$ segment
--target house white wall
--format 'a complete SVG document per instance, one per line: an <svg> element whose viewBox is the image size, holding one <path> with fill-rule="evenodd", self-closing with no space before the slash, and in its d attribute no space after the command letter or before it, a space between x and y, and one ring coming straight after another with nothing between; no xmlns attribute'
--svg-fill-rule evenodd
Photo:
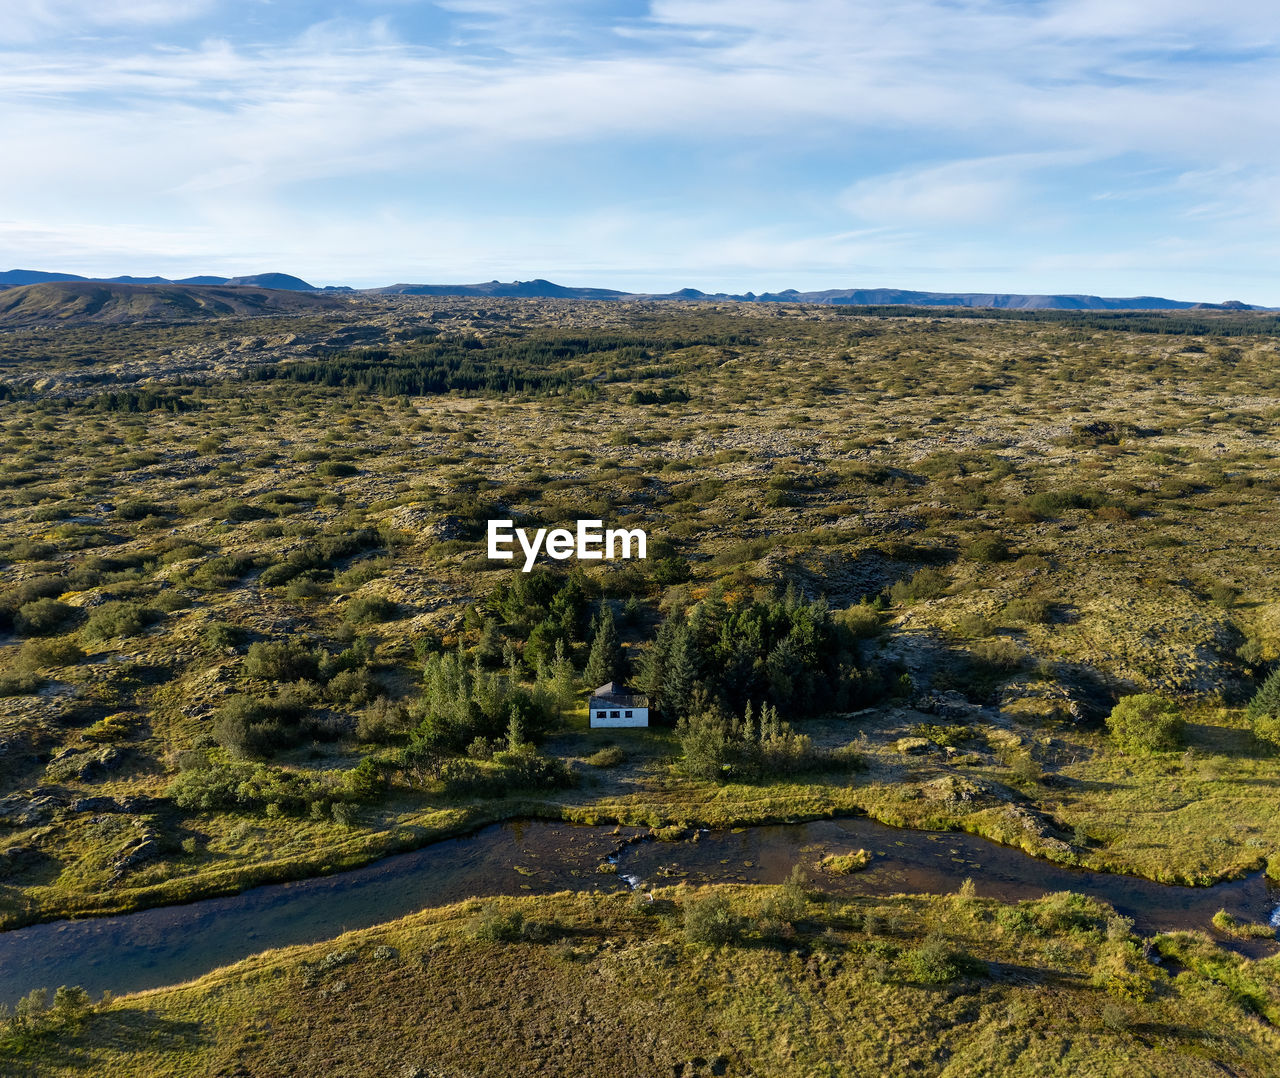
<svg viewBox="0 0 1280 1078"><path fill-rule="evenodd" d="M647 727L649 723L649 709L645 707L628 708L618 705L599 702L591 700L589 714L590 728Z"/></svg>

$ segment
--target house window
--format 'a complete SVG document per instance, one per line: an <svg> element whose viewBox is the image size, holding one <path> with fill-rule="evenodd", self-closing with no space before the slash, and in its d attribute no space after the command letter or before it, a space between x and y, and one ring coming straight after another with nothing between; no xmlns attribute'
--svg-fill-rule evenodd
<svg viewBox="0 0 1280 1078"><path fill-rule="evenodd" d="M613 711L610 713L610 717L615 718L620 717L620 711Z"/></svg>
<svg viewBox="0 0 1280 1078"><path fill-rule="evenodd" d="M605 718L606 715L605 711L596 711L596 718Z"/></svg>
<svg viewBox="0 0 1280 1078"><path fill-rule="evenodd" d="M630 709L625 712L625 717L629 718L633 717L633 713Z"/></svg>

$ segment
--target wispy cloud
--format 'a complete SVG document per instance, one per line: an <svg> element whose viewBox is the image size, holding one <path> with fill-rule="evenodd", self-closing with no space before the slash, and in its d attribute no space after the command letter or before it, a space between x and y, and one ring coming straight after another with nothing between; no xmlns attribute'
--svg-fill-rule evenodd
<svg viewBox="0 0 1280 1078"><path fill-rule="evenodd" d="M0 22L0 42L32 42L51 37L63 40L102 30L165 25L196 18L212 9L216 0L6 0Z"/></svg>

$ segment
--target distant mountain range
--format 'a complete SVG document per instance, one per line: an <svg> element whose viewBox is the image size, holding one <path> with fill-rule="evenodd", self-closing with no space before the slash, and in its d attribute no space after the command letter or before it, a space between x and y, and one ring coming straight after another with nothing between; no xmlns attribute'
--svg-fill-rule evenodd
<svg viewBox="0 0 1280 1078"><path fill-rule="evenodd" d="M789 289L779 292L733 294L704 292L691 288L660 294L640 294L600 288L563 286L543 279L469 284L419 284L403 283L357 291L340 285L320 289L297 277L282 273L263 273L227 278L212 276L196 276L174 281L159 277L142 278L127 276L99 279L35 270L0 271L0 290L42 283L95 281L102 284L248 287L296 292L389 295L452 296L583 299L596 300L660 300L812 303L816 304L942 306L1020 310L1173 310L1201 309L1260 310L1271 309L1238 302L1206 303L1147 296L1115 298L1076 294L1016 294L929 292L897 289L833 289L805 292Z"/></svg>

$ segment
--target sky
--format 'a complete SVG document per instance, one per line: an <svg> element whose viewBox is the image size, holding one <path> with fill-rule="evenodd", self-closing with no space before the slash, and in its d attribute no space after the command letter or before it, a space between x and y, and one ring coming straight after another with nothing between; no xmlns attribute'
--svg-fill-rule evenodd
<svg viewBox="0 0 1280 1078"><path fill-rule="evenodd" d="M690 286L712 291L885 287L947 291L1062 292L1280 304L1280 5L1264 0L316 0L4 0L0 29L0 266L102 275L290 272L317 284L453 283L534 278L652 293Z"/></svg>

